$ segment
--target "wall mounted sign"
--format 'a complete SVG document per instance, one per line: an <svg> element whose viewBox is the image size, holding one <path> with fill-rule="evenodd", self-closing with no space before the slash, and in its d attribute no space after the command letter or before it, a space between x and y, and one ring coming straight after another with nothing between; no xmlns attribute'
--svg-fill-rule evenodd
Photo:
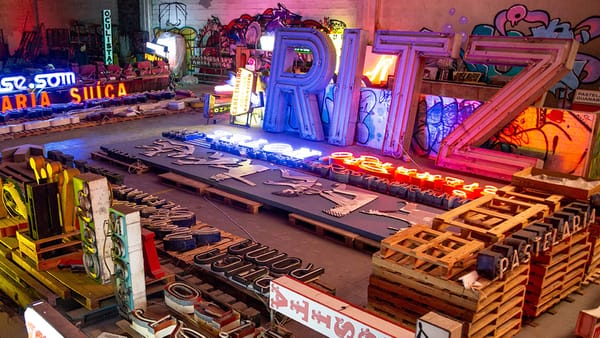
<svg viewBox="0 0 600 338"><path fill-rule="evenodd" d="M105 60L105 64L109 65L114 63L113 57L112 36L112 29L111 10L105 8L102 12L103 20L104 42Z"/></svg>

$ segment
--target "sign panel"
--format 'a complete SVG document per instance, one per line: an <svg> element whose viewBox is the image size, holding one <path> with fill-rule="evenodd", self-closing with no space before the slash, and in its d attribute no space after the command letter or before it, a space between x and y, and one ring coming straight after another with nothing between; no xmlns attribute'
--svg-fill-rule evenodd
<svg viewBox="0 0 600 338"><path fill-rule="evenodd" d="M103 21L104 41L105 63L107 65L114 63L113 57L112 36L112 27L111 14L111 10L105 8L102 12L103 18L102 23Z"/></svg>
<svg viewBox="0 0 600 338"><path fill-rule="evenodd" d="M321 292L287 276L284 276L271 281L270 292L270 308L328 337L361 338L393 337L398 338L414 338L414 332L397 325L329 295Z"/></svg>

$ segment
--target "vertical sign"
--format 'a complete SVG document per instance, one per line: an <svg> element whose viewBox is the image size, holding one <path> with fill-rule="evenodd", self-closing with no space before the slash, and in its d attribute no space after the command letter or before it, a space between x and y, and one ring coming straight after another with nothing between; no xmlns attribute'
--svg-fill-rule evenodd
<svg viewBox="0 0 600 338"><path fill-rule="evenodd" d="M111 11L111 10L105 8L102 12L103 18L102 23L103 21L104 39L105 63L106 65L113 64L113 58L112 35Z"/></svg>

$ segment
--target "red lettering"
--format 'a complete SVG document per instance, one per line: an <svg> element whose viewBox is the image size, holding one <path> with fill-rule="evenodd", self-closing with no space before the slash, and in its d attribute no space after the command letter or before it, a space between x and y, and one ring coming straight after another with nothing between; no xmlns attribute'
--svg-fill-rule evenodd
<svg viewBox="0 0 600 338"><path fill-rule="evenodd" d="M283 307L287 307L288 305L288 301L283 295L280 291L278 286L272 284L271 287L270 294L271 292L270 301L270 307L276 309Z"/></svg>

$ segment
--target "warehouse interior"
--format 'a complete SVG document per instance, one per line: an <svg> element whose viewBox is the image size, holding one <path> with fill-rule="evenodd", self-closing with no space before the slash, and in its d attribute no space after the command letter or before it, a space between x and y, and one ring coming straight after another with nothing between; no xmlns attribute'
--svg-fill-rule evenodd
<svg viewBox="0 0 600 338"><path fill-rule="evenodd" d="M34 0L21 12L0 20L2 112L0 116L0 186L0 320L6 336L175 337L593 337L600 328L600 292L598 288L600 180L597 112L600 106L599 8L562 4L500 2L489 6L464 0L450 5L429 1L416 5L383 0L271 3L231 1L103 1L81 5L62 0L54 6Z"/></svg>

